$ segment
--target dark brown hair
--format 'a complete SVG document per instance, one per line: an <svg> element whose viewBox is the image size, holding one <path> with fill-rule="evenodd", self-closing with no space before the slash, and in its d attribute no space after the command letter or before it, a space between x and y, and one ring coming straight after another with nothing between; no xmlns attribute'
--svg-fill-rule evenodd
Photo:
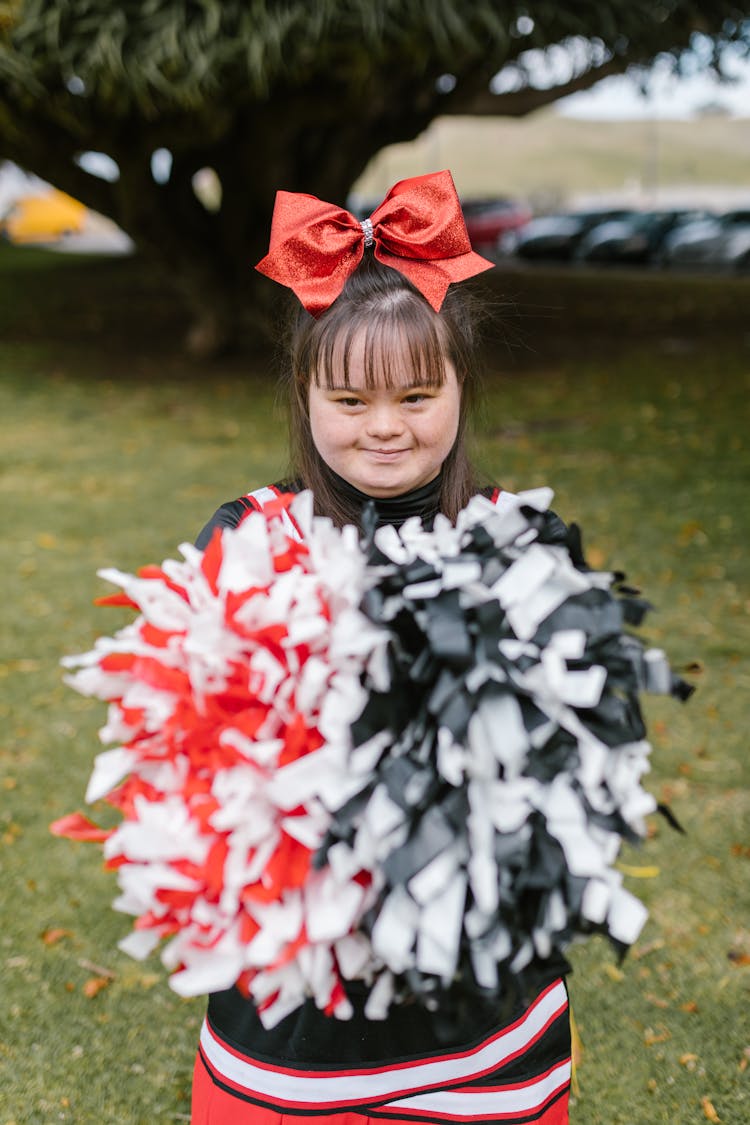
<svg viewBox="0 0 750 1125"><path fill-rule="evenodd" d="M401 273L378 262L368 250L336 301L317 319L301 308L291 326L288 353L290 459L292 476L314 492L316 513L328 515L338 525L357 523L361 514L341 492L332 473L314 446L309 419L309 390L311 378L328 387L348 385L353 342L363 340L366 386L371 387L380 382L393 387L396 373L403 370L405 359L424 385L442 385L446 359L453 365L462 396L457 438L443 465L440 510L453 521L479 487L466 451L466 427L475 388L474 362L476 354L474 300L471 294L452 285L438 314L421 294Z"/></svg>

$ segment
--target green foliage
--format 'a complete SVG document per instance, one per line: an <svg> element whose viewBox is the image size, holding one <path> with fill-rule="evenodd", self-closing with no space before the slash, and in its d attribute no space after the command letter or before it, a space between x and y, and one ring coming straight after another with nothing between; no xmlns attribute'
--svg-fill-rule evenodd
<svg viewBox="0 0 750 1125"><path fill-rule="evenodd" d="M299 190L342 201L371 158L387 144L417 137L437 114L522 114L666 52L679 66L697 40L718 54L729 43L748 49L750 22L733 2L670 0L572 5L461 0L125 0L7 0L0 8L0 153L115 220L156 261L191 306L195 322L190 346L205 352L238 344L238 308L247 263L260 258L276 189ZM119 180L108 184L79 166L82 152L106 152L119 168ZM192 189L195 174L209 167L221 183L221 204L207 210ZM175 156L168 182L155 184L150 165L152 153L163 146ZM490 90L491 80L500 72L500 87ZM260 310L263 292L250 299Z"/></svg>
<svg viewBox="0 0 750 1125"><path fill-rule="evenodd" d="M529 47L544 48L576 39L593 43L601 54L630 52L637 63L659 52L688 48L691 33L700 30L714 36L718 46L747 38L741 9L734 3L694 4L676 0L572 6L547 3L490 3L486 0L410 0L318 0L313 5L303 0L128 0L116 6L104 0L16 0L0 15L0 74L33 101L44 92L61 93L72 79L80 82L72 96L92 101L117 116L136 108L147 117L176 110L199 110L212 100L245 102L267 99L277 87L306 85L313 76L328 76L332 70L347 84L379 68L408 64L416 77L434 72L437 65L461 76L471 64L491 62L496 69ZM534 21L519 32L520 17Z"/></svg>

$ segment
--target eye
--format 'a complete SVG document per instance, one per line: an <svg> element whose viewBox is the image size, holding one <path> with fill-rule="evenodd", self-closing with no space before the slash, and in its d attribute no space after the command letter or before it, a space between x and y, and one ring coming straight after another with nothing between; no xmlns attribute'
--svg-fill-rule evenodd
<svg viewBox="0 0 750 1125"><path fill-rule="evenodd" d="M426 401L430 396L423 392L419 391L417 392L413 392L405 396L403 400L405 403L418 405Z"/></svg>
<svg viewBox="0 0 750 1125"><path fill-rule="evenodd" d="M335 400L337 404L351 408L359 406L361 404L362 400L353 396L342 396Z"/></svg>

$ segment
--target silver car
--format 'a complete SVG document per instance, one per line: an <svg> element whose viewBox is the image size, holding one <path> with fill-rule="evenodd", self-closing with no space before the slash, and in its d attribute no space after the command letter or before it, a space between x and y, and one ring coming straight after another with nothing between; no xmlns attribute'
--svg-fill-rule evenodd
<svg viewBox="0 0 750 1125"><path fill-rule="evenodd" d="M661 250L660 257L662 264L677 267L698 267L742 271L750 269L750 209L729 211L719 215L686 224L673 232L666 238Z"/></svg>
<svg viewBox="0 0 750 1125"><path fill-rule="evenodd" d="M623 218L601 223L586 234L580 242L574 254L575 261L608 264L646 264L657 260L666 239L682 225L710 217L710 213L704 210L671 209L637 212Z"/></svg>

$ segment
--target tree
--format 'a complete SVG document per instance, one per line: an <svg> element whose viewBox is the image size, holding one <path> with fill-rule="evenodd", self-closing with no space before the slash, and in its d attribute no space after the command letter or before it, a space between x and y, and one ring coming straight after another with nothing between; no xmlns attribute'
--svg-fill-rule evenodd
<svg viewBox="0 0 750 1125"><path fill-rule="evenodd" d="M678 69L693 57L697 34L710 55L703 64L716 66L727 45L750 48L750 22L735 3L635 0L564 5L554 2L501 3L475 0L119 0L0 0L0 153L114 219L183 291L195 317L189 345L196 351L214 351L235 341L252 279L251 265L264 253L274 193L280 186L340 202L370 159L384 145L417 137L438 114L520 115L668 52ZM110 183L86 171L79 162L83 152L106 152L120 171ZM194 188L196 172L212 168L222 188L214 208L202 203ZM152 154L161 148L172 153L171 174L160 184L152 174Z"/></svg>

